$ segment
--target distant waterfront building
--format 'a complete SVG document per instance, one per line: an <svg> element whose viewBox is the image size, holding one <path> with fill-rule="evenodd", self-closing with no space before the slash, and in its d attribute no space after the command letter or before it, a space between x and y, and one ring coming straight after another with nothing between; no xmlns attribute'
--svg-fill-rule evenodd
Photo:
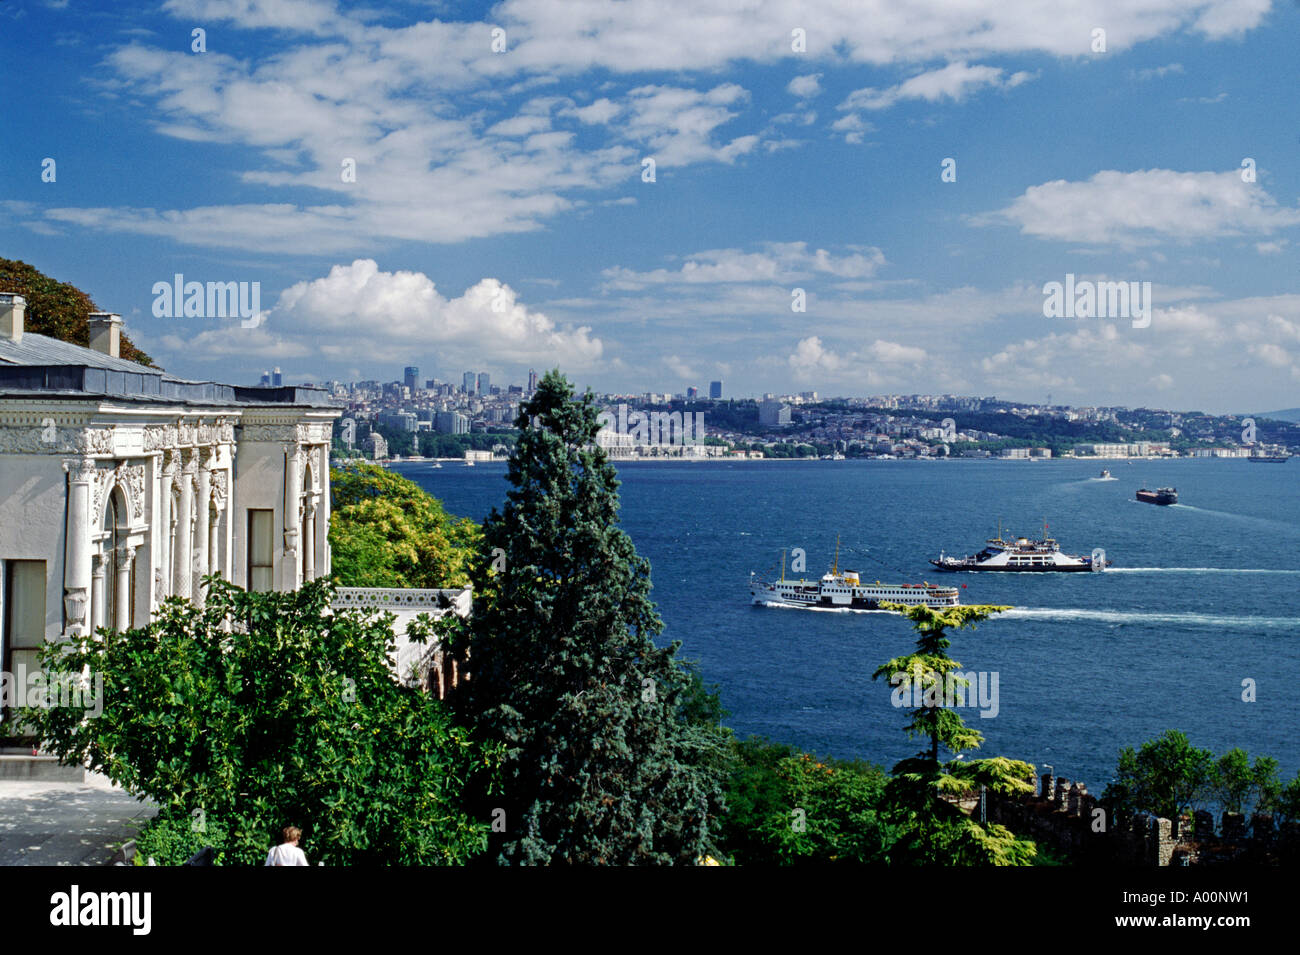
<svg viewBox="0 0 1300 955"><path fill-rule="evenodd" d="M367 439L371 449L372 456L374 460L382 460L387 458L389 453L387 441L382 435L375 431L371 431Z"/></svg>
<svg viewBox="0 0 1300 955"><path fill-rule="evenodd" d="M711 381L709 387L709 395L710 399L721 399L723 396L723 383L720 379L719 381Z"/></svg>
<svg viewBox="0 0 1300 955"><path fill-rule="evenodd" d="M471 371L467 371L463 373L462 383L462 391L466 394L474 394L475 388L475 372Z"/></svg>
<svg viewBox="0 0 1300 955"><path fill-rule="evenodd" d="M1016 460L1028 460L1030 457L1030 448L1007 448L1002 451L1000 455L1001 459Z"/></svg>
<svg viewBox="0 0 1300 955"><path fill-rule="evenodd" d="M43 644L104 627L120 630L147 625L165 599L176 596L203 603L202 576L214 573L252 591L288 591L329 572L329 455L333 423L341 414L324 391L300 386L278 389L186 380L120 357L121 317L105 312L90 315L90 348L24 331L26 302L22 295L0 294L0 501L0 671L40 671L36 652Z"/></svg>
<svg viewBox="0 0 1300 955"><path fill-rule="evenodd" d="M408 366L404 368L404 383L412 396L419 390L419 368L415 366Z"/></svg>
<svg viewBox="0 0 1300 955"><path fill-rule="evenodd" d="M789 406L777 400L770 398L765 398L759 405L759 422L763 425L777 427L783 427L791 424L791 410Z"/></svg>
<svg viewBox="0 0 1300 955"><path fill-rule="evenodd" d="M438 412L434 419L435 429L439 432L447 434L464 434L469 432L469 419L464 415L454 412Z"/></svg>
<svg viewBox="0 0 1300 955"><path fill-rule="evenodd" d="M401 431L414 432L418 430L418 419L414 413L404 412L391 412L378 415L377 420L380 426Z"/></svg>

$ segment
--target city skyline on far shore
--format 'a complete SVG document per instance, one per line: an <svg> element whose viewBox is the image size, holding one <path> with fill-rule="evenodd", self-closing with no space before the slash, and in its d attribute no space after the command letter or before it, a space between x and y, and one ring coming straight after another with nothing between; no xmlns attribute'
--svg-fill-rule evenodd
<svg viewBox="0 0 1300 955"><path fill-rule="evenodd" d="M85 290L165 369L184 378L251 382L276 365L286 381L387 379L407 363L447 380L472 367L506 383L558 366L577 384L603 393L680 392L723 379L729 394L966 394L1029 402L1257 413L1300 405L1300 293L1295 290L1295 243L1300 224L1300 106L1285 95L1300 7L1229 0L1105 0L1061 10L981 1L954 8L866 1L850 15L832 0L776 1L742 13L725 0L592 2L581 29L550 0L370 8L329 0L172 0L151 12L57 3L0 5L9 76L9 129L0 157L0 253Z"/></svg>

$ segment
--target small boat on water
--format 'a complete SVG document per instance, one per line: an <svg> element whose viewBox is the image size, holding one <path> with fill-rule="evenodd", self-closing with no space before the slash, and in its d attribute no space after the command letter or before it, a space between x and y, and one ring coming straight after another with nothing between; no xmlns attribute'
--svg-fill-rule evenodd
<svg viewBox="0 0 1300 955"><path fill-rule="evenodd" d="M1136 491L1136 499L1141 502L1150 503L1163 506L1177 504L1178 498L1176 488L1170 487L1162 487L1154 491L1144 488Z"/></svg>
<svg viewBox="0 0 1300 955"><path fill-rule="evenodd" d="M1245 459L1252 463L1285 463L1291 455L1287 454L1278 455L1258 454L1253 454Z"/></svg>
<svg viewBox="0 0 1300 955"><path fill-rule="evenodd" d="M1100 474L1099 480L1113 480L1110 471L1107 469L1103 469Z"/></svg>
<svg viewBox="0 0 1300 955"><path fill-rule="evenodd" d="M838 569L838 545L837 541L836 558L831 569L819 579L789 578L785 577L785 552L782 553L781 576L778 580L764 581L751 572L750 586L753 604L771 604L804 608L875 610L884 602L912 605L923 604L935 610L959 606L959 590L954 587L942 587L928 583L889 585L876 581L872 584L864 584L856 571Z"/></svg>

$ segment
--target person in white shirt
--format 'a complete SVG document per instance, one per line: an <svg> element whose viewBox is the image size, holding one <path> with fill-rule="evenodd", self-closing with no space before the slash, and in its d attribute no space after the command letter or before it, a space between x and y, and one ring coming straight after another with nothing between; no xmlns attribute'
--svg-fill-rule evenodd
<svg viewBox="0 0 1300 955"><path fill-rule="evenodd" d="M298 846L301 835L301 829L290 825L283 830L284 842L270 850L264 866L309 866L304 852Z"/></svg>

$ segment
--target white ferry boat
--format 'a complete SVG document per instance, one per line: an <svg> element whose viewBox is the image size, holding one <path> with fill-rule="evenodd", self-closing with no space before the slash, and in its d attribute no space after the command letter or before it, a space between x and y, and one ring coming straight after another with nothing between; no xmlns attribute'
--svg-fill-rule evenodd
<svg viewBox="0 0 1300 955"><path fill-rule="evenodd" d="M783 551L781 577L773 581L764 581L751 572L750 588L754 604L773 604L809 608L876 610L884 602L912 605L922 604L935 609L959 606L959 590L954 587L942 587L928 583L892 585L879 582L864 584L855 570L838 571L838 544L836 560L831 570L819 579L786 578Z"/></svg>
<svg viewBox="0 0 1300 955"><path fill-rule="evenodd" d="M1092 556L1078 556L1062 553L1057 542L1048 536L1034 541L1024 537L1004 540L999 529L999 537L986 540L986 547L977 554L959 558L944 555L942 550L938 559L933 559L929 562L939 570L950 571L1051 572L1075 572L1104 571L1112 562L1101 556L1095 562Z"/></svg>

